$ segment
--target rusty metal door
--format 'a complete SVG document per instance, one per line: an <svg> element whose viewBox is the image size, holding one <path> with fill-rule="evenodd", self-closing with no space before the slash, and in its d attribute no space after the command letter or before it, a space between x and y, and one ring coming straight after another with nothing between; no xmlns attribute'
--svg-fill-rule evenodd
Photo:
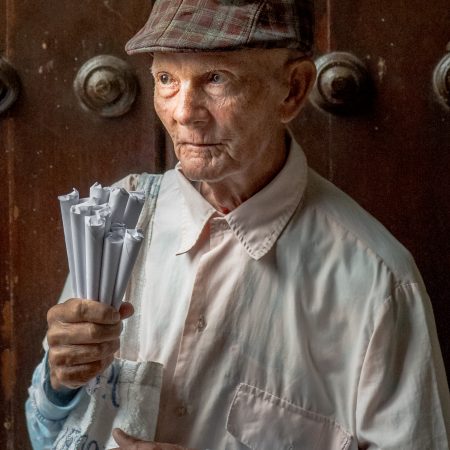
<svg viewBox="0 0 450 450"><path fill-rule="evenodd" d="M14 71L20 79L20 94L12 107L0 115L0 228L3 232L0 241L0 447L8 450L29 448L23 412L23 405L32 371L41 356L41 340L45 332L45 315L61 287L67 268L56 196L76 186L85 189L95 180L108 184L127 173L137 171L160 171L173 165L174 160L162 130L152 111L150 74L146 57L128 58L123 51L124 42L143 24L150 9L148 0L122 1L118 0L34 1L0 0L0 53L4 78L0 77L0 100L13 100L13 95L4 88L16 86ZM352 196L384 223L413 253L425 279L434 307L444 358L450 362L449 332L446 324L449 311L450 272L448 171L450 167L449 124L449 33L450 13L447 0L435 0L425 8L422 1L361 0L357 1L317 0L317 55L321 78L313 100L292 126L312 166ZM139 88L134 104L117 106L128 80L118 62L91 60L100 55L112 55L128 63L137 78ZM73 86L76 75L87 61L82 80L89 80L88 85L78 82L78 94L88 106L82 108ZM130 111L116 117L105 117L120 113L121 108Z"/></svg>
<svg viewBox="0 0 450 450"><path fill-rule="evenodd" d="M0 105L12 97L8 90L14 86L14 71L20 80L20 91L16 102L0 116L1 183L0 192L1 209L0 220L1 237L0 264L0 361L1 366L0 403L0 449L29 449L23 407L33 368L42 356L41 344L45 331L46 310L54 303L66 275L67 268L57 195L78 186L85 195L89 185L98 180L106 185L131 172L160 171L166 166L165 155L156 149L164 149L164 134L153 113L148 58L128 58L123 49L125 43L144 22L152 4L147 0L122 1L118 0L34 1L0 0L0 55L1 59ZM74 90L74 81L80 68L89 61L78 81L78 97ZM138 87L134 103L130 105L133 86L134 76ZM110 55L120 60L107 58L91 60L100 55ZM81 108L79 97L88 105ZM130 66L131 74L123 62Z"/></svg>

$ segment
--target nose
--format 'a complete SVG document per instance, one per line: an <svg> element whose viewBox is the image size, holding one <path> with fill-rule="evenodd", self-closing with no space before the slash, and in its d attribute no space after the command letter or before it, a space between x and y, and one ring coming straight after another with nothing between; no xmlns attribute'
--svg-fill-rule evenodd
<svg viewBox="0 0 450 450"><path fill-rule="evenodd" d="M182 84L176 96L176 105L173 114L173 118L181 125L187 126L192 125L199 125L207 123L209 118L209 114L203 99L201 88L194 86L189 83Z"/></svg>

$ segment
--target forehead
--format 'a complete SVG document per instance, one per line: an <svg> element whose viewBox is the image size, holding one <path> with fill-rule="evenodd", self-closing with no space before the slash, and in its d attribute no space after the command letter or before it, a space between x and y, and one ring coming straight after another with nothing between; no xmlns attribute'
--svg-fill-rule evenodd
<svg viewBox="0 0 450 450"><path fill-rule="evenodd" d="M281 50L256 49L252 50L243 50L223 52L200 52L196 53L192 52L179 53L165 52L154 52L152 64L152 70L164 70L165 68L180 69L184 69L196 72L205 72L222 69L235 71L241 73L258 73L262 70L269 69L278 63L278 61L284 52Z"/></svg>

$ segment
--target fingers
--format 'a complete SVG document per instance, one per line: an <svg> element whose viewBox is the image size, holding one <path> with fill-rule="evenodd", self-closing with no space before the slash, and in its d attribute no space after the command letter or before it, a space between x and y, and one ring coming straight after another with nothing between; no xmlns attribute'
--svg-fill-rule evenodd
<svg viewBox="0 0 450 450"><path fill-rule="evenodd" d="M121 320L127 319L128 318L133 315L134 312L134 308L132 304L128 302L125 302L121 304L119 311Z"/></svg>
<svg viewBox="0 0 450 450"><path fill-rule="evenodd" d="M105 359L114 356L114 354L120 347L120 339L116 339L95 345L96 344L80 345L63 345L52 348L49 352L49 364L52 366L72 366L89 363Z"/></svg>
<svg viewBox="0 0 450 450"><path fill-rule="evenodd" d="M118 428L114 428L112 432L113 437L118 445L120 446L124 446L134 444L138 444L139 440L129 435L122 430Z"/></svg>
<svg viewBox="0 0 450 450"><path fill-rule="evenodd" d="M101 373L111 364L114 359L113 354L105 359L96 361L88 364L83 364L72 366L50 366L50 379L53 389L58 390L62 386L74 389L84 385Z"/></svg>
<svg viewBox="0 0 450 450"><path fill-rule="evenodd" d="M50 309L47 316L48 324L47 340L49 345L49 355L50 377L52 386L56 389L62 385L73 388L81 386L100 373L112 362L115 353L119 348L120 343L119 339L122 328L122 320L131 316L134 311L133 306L128 303L121 304L120 313L113 308L99 302L81 299L71 299L62 304L57 305Z"/></svg>
<svg viewBox="0 0 450 450"><path fill-rule="evenodd" d="M113 325L102 325L88 322L78 323L54 322L49 327L47 334L47 340L50 347L58 345L89 344L93 344L100 343L117 339L120 335L122 328L121 321Z"/></svg>
<svg viewBox="0 0 450 450"><path fill-rule="evenodd" d="M60 322L71 323L88 322L109 325L118 323L121 318L119 313L112 307L96 301L81 299L71 299L63 303L54 306L48 311L47 318L48 324L59 321Z"/></svg>

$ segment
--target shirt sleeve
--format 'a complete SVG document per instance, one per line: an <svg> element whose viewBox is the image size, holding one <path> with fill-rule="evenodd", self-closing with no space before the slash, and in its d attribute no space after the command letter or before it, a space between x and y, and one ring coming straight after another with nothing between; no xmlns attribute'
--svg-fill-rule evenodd
<svg viewBox="0 0 450 450"><path fill-rule="evenodd" d="M52 389L49 380L49 373L46 353L44 358L34 371L32 379L32 383L28 390L29 396L26 402L25 409L27 424L30 440L34 450L42 450L51 448L53 443L60 431L67 417L70 413L79 403L83 394L83 389L79 389L75 392L71 390L67 390L63 392L57 392Z"/></svg>
<svg viewBox="0 0 450 450"><path fill-rule="evenodd" d="M390 450L443 450L449 448L450 399L444 367L437 337L431 305L424 287L419 282L398 286L393 295L384 301L376 316L363 364L357 394L356 419L357 438L360 448L373 450L377 449Z"/></svg>

